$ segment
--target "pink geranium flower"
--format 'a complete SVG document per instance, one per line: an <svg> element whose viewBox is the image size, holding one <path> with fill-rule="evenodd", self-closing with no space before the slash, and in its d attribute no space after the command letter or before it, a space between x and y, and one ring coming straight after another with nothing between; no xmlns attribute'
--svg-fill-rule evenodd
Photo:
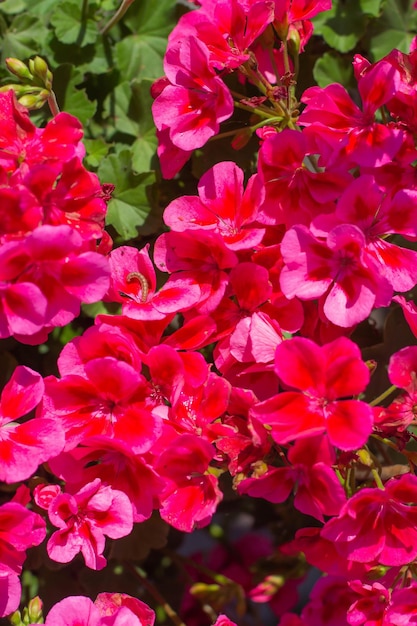
<svg viewBox="0 0 417 626"><path fill-rule="evenodd" d="M60 529L51 535L47 545L48 553L51 559L61 563L68 563L81 551L87 567L98 570L104 568L107 562L102 553L105 546L105 536L115 539L129 535L133 526L133 516L131 503L125 494L102 484L99 478L87 484L75 494L61 493L55 496L53 492L48 491L51 495L48 512L51 523Z"/></svg>
<svg viewBox="0 0 417 626"><path fill-rule="evenodd" d="M81 302L90 303L99 301L106 292L109 282L108 260L99 253L87 250L80 235L68 225L56 226L44 225L37 228L23 240L4 243L0 250L0 337L14 336L25 343L40 343L46 340L47 334L53 327L66 325L79 314Z"/></svg>
<svg viewBox="0 0 417 626"><path fill-rule="evenodd" d="M53 606L47 616L44 626L153 626L155 621L155 614L145 603L126 594L116 593L100 593L94 603L91 599L84 596L68 596Z"/></svg>
<svg viewBox="0 0 417 626"><path fill-rule="evenodd" d="M329 321L344 328L351 327L367 318L374 307L388 306L392 298L393 288L388 279L381 275L378 264L366 251L366 239L362 230L353 224L342 224L336 226L329 232L325 241L314 236L306 226L296 225L286 232L281 245L281 250L285 265L282 270L280 280L282 291L287 298L298 297L303 300L321 299L323 313Z"/></svg>
<svg viewBox="0 0 417 626"><path fill-rule="evenodd" d="M367 441L372 429L372 408L360 400L346 398L360 394L365 388L369 380L369 370L361 358L359 348L349 339L342 337L320 347L310 340L298 336L277 345L274 370L286 386L301 391L285 391L253 407L251 411L251 416L265 425L276 442L284 444L293 440L327 432L331 444L344 450L351 450L359 448Z"/></svg>
<svg viewBox="0 0 417 626"><path fill-rule="evenodd" d="M179 232L186 230L213 230L221 235L227 247L233 250L243 250L252 248L260 243L264 235L265 230L256 224L264 193L264 188L260 181L259 177L255 175L251 177L245 190L243 186L243 171L232 162L220 162L209 170L201 177L198 187L199 197L193 196L183 196L172 201L164 211L164 221L170 229Z"/></svg>
<svg viewBox="0 0 417 626"><path fill-rule="evenodd" d="M43 541L46 533L45 521L39 515L29 510L17 501L12 501L0 506L0 617L9 614L17 609L20 601L21 589L18 576L21 572L28 548L38 545Z"/></svg>
<svg viewBox="0 0 417 626"><path fill-rule="evenodd" d="M324 538L334 542L336 549L343 557L363 563L379 562L383 565L400 566L413 562L417 555L417 476L406 474L397 479L392 479L387 482L384 489L365 488L353 495L343 507L339 515L326 523L321 532Z"/></svg>
<svg viewBox="0 0 417 626"><path fill-rule="evenodd" d="M64 433L59 424L54 419L40 418L30 419L18 424L17 420L31 411L40 403L44 390L44 384L41 376L29 368L22 366L18 366L1 394L0 407L0 456L1 460L0 469L0 480L10 484L27 479L36 471L37 467L59 453L64 448Z"/></svg>
<svg viewBox="0 0 417 626"><path fill-rule="evenodd" d="M76 156L80 158L84 157L85 149L81 141L83 134L81 123L74 117L64 112L57 115L50 120L44 129L37 129L30 120L28 111L18 103L12 90L0 94L0 166L4 167L8 172L13 172L18 168L23 172L27 172L35 165L41 163L47 163L49 167L60 171L63 163Z"/></svg>
<svg viewBox="0 0 417 626"><path fill-rule="evenodd" d="M140 250L127 246L121 246L110 253L109 257L111 273L111 284L107 298L117 302L123 302L122 310L124 315L133 319L150 321L164 319L167 315L188 309L196 304L200 297L200 290L196 282L189 279L184 279L180 276L172 276L157 292L155 269L149 256L149 244Z"/></svg>
<svg viewBox="0 0 417 626"><path fill-rule="evenodd" d="M233 112L233 99L227 87L210 66L208 49L194 37L186 37L180 42L176 42L168 48L165 58L164 65L165 72L170 82L164 88L154 101L152 108L153 115L156 127L160 132L169 127L169 138L176 147L186 152L201 147L213 136L218 132L220 123L230 117Z"/></svg>
<svg viewBox="0 0 417 626"><path fill-rule="evenodd" d="M161 419L151 411L145 402L148 394L148 384L145 378L129 364L111 357L91 359L84 365L84 375L68 374L61 379L50 376L45 379L45 394L38 414L43 417L52 417L61 422L65 431L66 441L66 449L71 449L89 437L104 435L118 439L128 445L136 454L148 451L160 435L162 427Z"/></svg>

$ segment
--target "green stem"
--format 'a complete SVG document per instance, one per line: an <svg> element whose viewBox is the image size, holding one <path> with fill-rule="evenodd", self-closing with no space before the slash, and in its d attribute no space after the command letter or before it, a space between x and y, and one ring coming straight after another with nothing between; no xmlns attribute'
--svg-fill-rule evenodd
<svg viewBox="0 0 417 626"><path fill-rule="evenodd" d="M88 0L84 0L82 1L81 16L81 21L83 24L86 20L87 16L88 4Z"/></svg>
<svg viewBox="0 0 417 626"><path fill-rule="evenodd" d="M376 406L381 402L384 400L394 392L397 388L395 385L393 385L390 387L381 394L376 398L370 402L369 403L370 406Z"/></svg>
<svg viewBox="0 0 417 626"><path fill-rule="evenodd" d="M257 107L252 107L235 101L234 104L235 107L256 114L260 117L262 117L265 119L269 119L270 117L270 111L264 111L264 110Z"/></svg>
<svg viewBox="0 0 417 626"><path fill-rule="evenodd" d="M385 490L385 488L383 484L380 476L377 470L378 469L372 468L371 471L372 474L376 484L380 489Z"/></svg>
<svg viewBox="0 0 417 626"><path fill-rule="evenodd" d="M108 22L105 27L101 29L100 34L105 35L110 31L112 27L120 21L127 11L129 7L133 4L134 0L123 0L119 8L113 16Z"/></svg>
<svg viewBox="0 0 417 626"><path fill-rule="evenodd" d="M55 94L51 89L47 102L51 112L53 116L59 115L60 111Z"/></svg>

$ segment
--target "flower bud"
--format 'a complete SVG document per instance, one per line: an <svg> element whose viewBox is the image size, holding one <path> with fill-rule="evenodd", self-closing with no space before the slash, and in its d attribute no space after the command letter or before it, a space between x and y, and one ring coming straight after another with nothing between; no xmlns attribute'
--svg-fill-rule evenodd
<svg viewBox="0 0 417 626"><path fill-rule="evenodd" d="M42 612L43 604L38 595L29 601L28 606L28 616L30 621L29 624L34 624L43 623L43 616Z"/></svg>
<svg viewBox="0 0 417 626"><path fill-rule="evenodd" d="M33 80L33 76L29 69L23 62L16 58L7 58L5 61L8 70L13 74L22 80L31 81Z"/></svg>
<svg viewBox="0 0 417 626"><path fill-rule="evenodd" d="M45 87L45 88L50 90L52 86L52 74L48 67L47 63L41 57L37 56L33 59L29 60L29 67L35 77L39 79Z"/></svg>

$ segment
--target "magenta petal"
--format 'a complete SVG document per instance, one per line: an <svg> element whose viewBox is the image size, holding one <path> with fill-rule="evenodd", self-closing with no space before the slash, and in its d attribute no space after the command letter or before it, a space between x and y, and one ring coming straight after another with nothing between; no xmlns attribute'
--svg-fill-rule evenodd
<svg viewBox="0 0 417 626"><path fill-rule="evenodd" d="M45 626L100 626L101 620L99 610L94 605L91 599L83 596L70 596L55 604L50 610L46 619Z"/></svg>
<svg viewBox="0 0 417 626"><path fill-rule="evenodd" d="M364 402L353 400L342 400L344 401L333 402L328 404L325 410L327 430L330 442L337 447L343 450L354 450L359 448L365 444L369 437L372 431L373 421L373 415L371 407Z"/></svg>
<svg viewBox="0 0 417 626"><path fill-rule="evenodd" d="M11 378L4 388L1 397L1 412L4 418L10 418L10 420L14 420L30 412L40 401L44 392L44 385L42 377L36 372L25 366L17 366Z"/></svg>
<svg viewBox="0 0 417 626"><path fill-rule="evenodd" d="M296 389L306 391L310 389L317 389L324 385L325 377L325 371L326 363L321 348L311 340L299 337L295 337L289 340L284 341L277 346L275 357L275 371L285 384Z"/></svg>
<svg viewBox="0 0 417 626"><path fill-rule="evenodd" d="M325 422L323 413L310 411L309 402L308 398L301 393L291 392L284 392L254 406L250 411L250 416L263 424L277 443L284 444L301 437L305 437L323 433L325 430Z"/></svg>

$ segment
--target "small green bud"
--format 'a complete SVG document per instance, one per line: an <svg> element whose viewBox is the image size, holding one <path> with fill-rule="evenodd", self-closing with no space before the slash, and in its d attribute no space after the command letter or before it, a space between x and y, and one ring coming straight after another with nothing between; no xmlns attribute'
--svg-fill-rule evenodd
<svg viewBox="0 0 417 626"><path fill-rule="evenodd" d="M9 615L9 619L12 626L24 626L23 621L22 623L20 611L15 611L10 617Z"/></svg>
<svg viewBox="0 0 417 626"><path fill-rule="evenodd" d="M22 80L27 81L33 81L33 75L28 68L23 62L16 58L7 58L5 61L8 70L13 74Z"/></svg>
<svg viewBox="0 0 417 626"><path fill-rule="evenodd" d="M45 90L41 90L38 94L33 94L35 93L23 95L22 97L18 98L19 103L23 106L30 110L36 110L41 108L45 103L48 97L49 93ZM46 98L44 95L46 92Z"/></svg>
<svg viewBox="0 0 417 626"><path fill-rule="evenodd" d="M29 623L34 624L39 624L43 623L43 616L42 612L43 604L38 595L29 601L28 606L28 611Z"/></svg>
<svg viewBox="0 0 417 626"><path fill-rule="evenodd" d="M29 67L34 77L38 78L39 80L46 89L51 89L52 85L52 74L45 60L38 56L33 59L29 59Z"/></svg>

